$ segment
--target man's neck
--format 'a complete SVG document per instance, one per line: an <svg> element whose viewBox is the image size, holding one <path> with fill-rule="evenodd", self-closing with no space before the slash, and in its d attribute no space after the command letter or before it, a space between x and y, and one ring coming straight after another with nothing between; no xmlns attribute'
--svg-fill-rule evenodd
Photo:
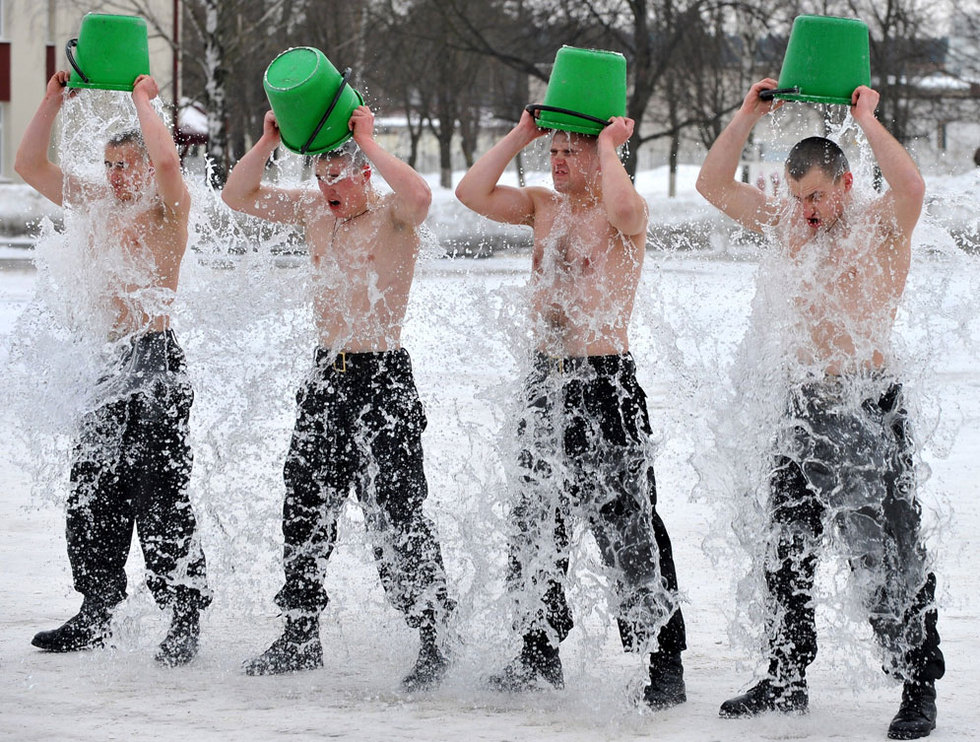
<svg viewBox="0 0 980 742"><path fill-rule="evenodd" d="M598 188L594 189L586 189L579 192L565 194L572 211L581 211L594 209L601 203L602 199L601 189Z"/></svg>

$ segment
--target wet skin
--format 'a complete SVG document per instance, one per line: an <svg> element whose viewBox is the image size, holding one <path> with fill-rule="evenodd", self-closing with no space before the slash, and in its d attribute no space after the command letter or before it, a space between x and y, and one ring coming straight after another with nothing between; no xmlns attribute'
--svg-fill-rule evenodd
<svg viewBox="0 0 980 742"><path fill-rule="evenodd" d="M534 248L532 259L533 318L538 336L538 350L548 355L575 356L617 354L628 350L628 326L643 260L645 235L625 235L612 227L597 192L599 164L594 140L557 131L552 140L550 159L555 190L531 189L535 201Z"/></svg>
<svg viewBox="0 0 980 742"><path fill-rule="evenodd" d="M349 152L319 157L315 164L316 189L283 189L261 183L266 163L281 141L273 111L266 114L262 137L233 169L221 197L234 209L272 221L296 225L303 229L314 269L313 292L315 319L321 347L354 352L393 350L401 347L400 335L420 244L419 226L426 216L432 196L424 180L404 163L382 149L373 139L373 115L367 106L359 106L348 121L354 141L371 164L358 164ZM385 195L378 194L370 181L375 167L394 191Z"/></svg>
<svg viewBox="0 0 980 742"><path fill-rule="evenodd" d="M643 259L646 231L646 205L636 192L616 152L632 133L633 121L615 116L596 138L558 131L551 136L550 160L554 189L539 187L516 188L498 184L511 159L534 140L547 134L525 110L518 125L475 163L456 187L456 195L466 206L495 221L531 226L535 237L532 261L532 320L537 350L551 356L619 355L629 350L628 326Z"/></svg>
<svg viewBox="0 0 980 742"><path fill-rule="evenodd" d="M876 368L885 363L898 302L904 290L911 259L911 234L921 211L925 183L908 154L874 117L880 95L864 85L852 93L851 115L866 136L889 189L866 203L856 204L852 192L853 177L849 171L836 180L815 164L798 180L786 178L791 199L768 197L757 189L734 179L745 143L756 123L783 103L760 99L760 91L778 86L775 80L768 78L753 84L735 116L710 149L698 177L698 190L708 201L750 230L771 233L779 249L784 249L796 268L785 289L800 312L798 359L805 365L831 375Z"/></svg>
<svg viewBox="0 0 980 742"><path fill-rule="evenodd" d="M69 72L61 70L50 78L43 101L27 129L17 153L15 167L25 180L55 204L72 206L100 221L91 225L88 248L96 256L112 255L113 246L121 247L128 282L109 285L115 315L110 335L120 336L143 330L161 330L169 328L169 300L165 299L147 307L140 296L173 294L177 289L180 265L187 245L190 196L181 174L179 158L168 128L150 103L159 94L155 80L146 74L135 79L132 96L145 146L135 142L108 145L105 150L106 182L98 183L85 182L67 173L46 157L55 119L66 99L78 94L78 90L64 93Z"/></svg>

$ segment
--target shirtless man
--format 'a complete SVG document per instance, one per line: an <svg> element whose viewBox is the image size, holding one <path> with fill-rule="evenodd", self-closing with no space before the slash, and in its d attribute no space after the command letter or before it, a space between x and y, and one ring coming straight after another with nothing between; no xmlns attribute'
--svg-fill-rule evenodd
<svg viewBox="0 0 980 742"><path fill-rule="evenodd" d="M733 120L711 148L698 178L697 189L712 203L748 229L771 234L794 279L785 287L794 313L795 361L800 373L789 396L770 475L772 555L767 564L770 656L767 677L742 695L724 702L720 715L738 718L772 710L801 713L809 707L805 670L816 654L812 591L817 548L829 517L848 547L851 567L866 591L864 598L875 634L886 655L886 670L905 682L901 708L889 727L889 737L902 740L927 736L936 725L935 683L944 673L934 602L935 576L928 571L920 533L920 509L914 494L913 445L900 385L888 372L890 335L911 262L911 235L923 205L924 183L910 156L874 117L880 95L864 85L853 91L851 113L867 139L890 189L862 206L852 189L853 176L838 145L818 136L798 142L787 157L785 178L790 198L776 198L734 180L741 153L754 124L780 104L760 99L760 91L778 87L774 79L765 79L752 86Z"/></svg>
<svg viewBox="0 0 980 742"><path fill-rule="evenodd" d="M508 584L518 606L517 628L523 636L523 651L490 683L500 690L521 691L544 682L558 688L564 685L559 645L573 625L563 586L567 576L570 517L583 517L589 525L613 577L618 624L625 650L650 652L650 681L643 698L653 709L665 708L686 701L681 652L686 647L683 619L677 601L677 582L668 535L656 509L656 491L647 442L651 431L644 394L637 382L627 333L645 250L648 211L619 160L617 150L632 134L633 120L615 116L597 137L555 131L551 141L551 167L555 191L540 187L516 188L497 185L511 158L545 132L526 111L517 126L473 165L456 188L457 197L468 207L493 220L533 227L532 315L537 352L523 390L524 409L518 426L520 494L512 513Z"/></svg>
<svg viewBox="0 0 980 742"><path fill-rule="evenodd" d="M285 615L285 630L266 652L244 665L249 675L276 674L319 667L323 664L318 617L329 601L323 585L326 565L337 537L337 519L352 486L364 507L382 584L391 603L405 614L407 624L420 629L421 646L416 666L402 682L405 690L420 690L440 682L448 666L437 639L453 606L447 595L443 562L433 523L422 513L427 491L420 438L427 422L415 387L409 354L401 347L400 336L420 245L419 228L427 214L432 196L426 182L410 167L382 149L373 137L374 116L367 106L359 106L349 119L354 143L316 157L315 174L319 190L274 188L260 183L267 162L281 141L273 112L266 113L262 138L235 166L221 196L232 208L267 220L296 225L304 230L315 273L314 307L319 340L312 371L298 394L298 415L284 470L286 489L283 514L285 584L275 598ZM394 191L381 196L371 184L372 164Z"/></svg>
<svg viewBox="0 0 980 742"><path fill-rule="evenodd" d="M117 359L99 383L101 405L83 418L74 449L67 506L67 546L76 590L84 596L80 612L59 628L38 633L31 643L48 651L74 651L103 645L110 634L111 610L127 596L125 566L135 525L145 559L148 585L159 606L172 608L172 623L155 659L170 665L186 664L198 649L199 613L211 600L196 522L187 491L193 456L187 443L189 411L194 397L186 373L184 355L170 326L169 307L178 286L180 266L187 244L190 195L182 178L179 158L168 129L150 103L159 91L154 80L144 74L135 80L132 96L141 129L113 137L105 147L106 183L86 183L67 175L46 157L53 125L63 102L69 73L61 70L50 79L45 96L18 149L15 168L22 178L54 203L100 215L90 238L92 253L110 254L115 247L128 267L125 278L110 279L108 287L113 314L109 335Z"/></svg>

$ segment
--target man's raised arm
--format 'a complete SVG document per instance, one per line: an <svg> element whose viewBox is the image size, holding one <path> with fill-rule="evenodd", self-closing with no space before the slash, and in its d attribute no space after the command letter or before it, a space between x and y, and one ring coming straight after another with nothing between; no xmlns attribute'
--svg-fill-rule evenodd
<svg viewBox="0 0 980 742"><path fill-rule="evenodd" d="M498 185L499 180L509 163L520 151L534 140L548 132L537 127L531 114L524 110L518 125L474 163L458 184L455 192L458 199L469 208L495 221L506 223L532 225L534 216L534 202L526 189Z"/></svg>
<svg viewBox="0 0 980 742"><path fill-rule="evenodd" d="M772 214L764 194L759 189L736 180L736 174L742 151L755 124L764 116L781 104L763 100L758 96L762 90L777 88L778 82L768 77L752 86L732 120L716 140L709 151L701 168L696 185L698 192L712 204L747 228L757 232L772 220Z"/></svg>
<svg viewBox="0 0 980 742"><path fill-rule="evenodd" d="M261 183L266 164L281 141L278 127L273 111L268 111L264 116L262 136L248 152L244 154L232 170L222 191L222 199L233 209L270 221L294 224L303 224L303 217L299 205L303 192L298 189L290 190L266 186Z"/></svg>
<svg viewBox="0 0 980 742"><path fill-rule="evenodd" d="M64 175L62 169L49 160L48 153L53 125L62 106L65 94L64 86L71 76L67 71L58 71L48 81L44 98L34 116L29 123L18 148L15 159L14 169L26 182L51 201L58 205L63 205L64 193Z"/></svg>
<svg viewBox="0 0 980 742"><path fill-rule="evenodd" d="M150 75L140 75L135 79L132 96L146 149L153 168L159 194L169 210L174 213L188 211L190 206L190 196L181 172L180 159L170 132L150 102L158 95L158 85Z"/></svg>
<svg viewBox="0 0 980 742"><path fill-rule="evenodd" d="M427 215L431 202L431 191L425 180L410 166L382 148L373 137L374 116L369 107L361 104L352 113L349 124L354 141L363 153L394 192L393 217L397 222L414 227L423 222Z"/></svg>
<svg viewBox="0 0 980 742"><path fill-rule="evenodd" d="M617 153L618 147L625 143L633 133L634 123L632 119L621 117L613 117L598 136L597 149L600 161L603 204L611 225L625 235L635 235L646 231L647 217L647 206L645 201L637 192Z"/></svg>
<svg viewBox="0 0 980 742"><path fill-rule="evenodd" d="M865 86L859 86L852 94L852 116L865 134L883 176L890 188L884 197L891 207L896 224L907 235L912 232L920 215L925 193L924 181L916 165L906 150L884 127L874 116L880 97L877 92Z"/></svg>

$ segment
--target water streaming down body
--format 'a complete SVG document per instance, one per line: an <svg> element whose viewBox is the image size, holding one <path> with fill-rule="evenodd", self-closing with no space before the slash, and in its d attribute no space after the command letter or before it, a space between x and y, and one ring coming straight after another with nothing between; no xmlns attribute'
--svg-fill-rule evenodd
<svg viewBox="0 0 980 742"><path fill-rule="evenodd" d="M720 386L710 427L718 451L695 456L700 475L699 494L715 501L718 515L707 545L717 558L739 566L731 638L756 648L752 656L805 664L812 660L816 638L780 628L809 622L815 605L820 625L833 628L823 645L835 662L864 678L875 665L902 672L906 656L924 632L917 595L931 569L936 523L948 516L934 510L936 496L921 458L924 451L935 452L937 418L942 429L955 429L955 415L923 405L922 393L947 336L931 326L941 314L947 316L951 273L964 256L950 244L938 246L947 265L930 257L936 246L914 237L912 272L903 296L904 266L881 256L881 229L868 205L874 197L868 144L858 141L860 156L852 165L856 181L850 207L835 226L807 241L785 231L765 234L749 325L728 374L715 379ZM870 662L866 624L869 620L884 654ZM792 127L798 123L785 111L774 117L773 127ZM829 137L846 140L853 132L848 118ZM819 555L816 588L808 585ZM919 534L923 495L926 503L925 525ZM930 541L929 562L922 546ZM788 209L795 208L784 189Z"/></svg>
<svg viewBox="0 0 980 742"><path fill-rule="evenodd" d="M274 612L269 602L280 579L280 535L281 468L294 412L292 401L316 341L311 315L312 275L306 254L292 255L289 231L230 216L205 187L193 184L192 238L172 312L187 353L196 398L192 422L195 504L203 514L215 589L224 603L249 616ZM483 670L504 656L510 603L504 594L506 512L514 493L506 484L519 454L514 434L519 405L515 392L534 352L531 296L521 276L497 289L477 280L415 287L403 339L414 355L434 359L419 370L419 388L430 414L443 422L425 438L441 442L427 450L431 510L442 533L449 575L461 601L459 631L476 641L483 636L498 654L479 648L470 661ZM46 498L64 491L64 460L41 439L64 434L64 422L87 403L78 395L97 377L111 305L92 300L106 312L97 322L77 309L80 296L99 296L104 274L77 252L72 237L83 216L70 214L65 237L48 230L38 246L39 298L22 320L19 337L37 337L21 347L33 375L43 368L69 406L38 394L35 377L17 386L41 413L31 420L31 451L47 451L30 464L39 472ZM581 668L604 653L613 622L607 609L589 617L590 605L604 605L607 579L584 528L573 534L570 598L583 632ZM378 594L368 595L374 579L356 508L349 508L341 524L341 547L347 547L361 571L344 575L345 562L331 564L331 578L339 582L337 617L351 625L365 607L389 628L399 625ZM759 381L779 376L760 376L747 356L766 359L773 355L760 336L763 323L783 316L763 306L732 374L756 420L779 420L781 400ZM655 324L661 329L634 328L658 363L671 364L673 334L689 341L689 325L660 304L656 286L642 284L634 324ZM726 453L733 443L762 469L770 441L722 425L717 437ZM942 276L920 275L924 285L904 299L910 308L932 309L934 290L942 290ZM755 522L740 524L738 549L760 543L761 512ZM778 307L782 274L759 275ZM918 345L934 354L943 344L923 326L928 340ZM696 367L687 377L715 377L718 367ZM679 405L697 408L690 399L683 388L674 396ZM654 358L639 358L640 371L651 377ZM922 315L911 311L905 322L917 328ZM101 161L100 139L91 135L97 163ZM765 475L760 471L746 477L757 488ZM424 261L422 270L441 272L443 265ZM444 373L454 374L452 389L447 393ZM70 322L81 322L88 330L78 335ZM918 368L910 376L928 379ZM472 391L480 405L465 397Z"/></svg>
<svg viewBox="0 0 980 742"><path fill-rule="evenodd" d="M268 615L281 568L280 506L282 461L294 412L292 398L308 366L309 351L317 342L312 315L316 291L344 303L344 286L332 286L330 269L315 276L292 231L229 214L210 190L193 181L190 238L177 293L137 289L155 269L99 230L116 215L99 208L67 209L63 233L47 226L37 248L38 295L20 322L15 343L22 375L11 391L23 411L25 444L37 492L59 502L66 490L64 464L73 425L96 402L87 398L104 368L106 344L127 339L116 326L121 298L131 316L169 315L187 353L188 373L196 395L190 429L194 463L191 491L207 546L216 607L246 616ZM471 660L477 673L494 666L505 653L512 603L505 593L507 515L516 489L509 486L518 470L516 391L538 345L530 289L510 290L527 279L506 280L501 288L488 286L464 269L458 286L443 281L409 312L406 345L420 347L426 362L421 385L425 401L438 407L443 373L471 375L459 385L459 398L474 390L479 406L469 399L443 415L443 449L476 451L477 457L441 455L447 465L429 471L435 496L429 505L449 539L447 563L461 601L457 630L480 646ZM107 130L132 128L136 121L127 97L120 94L85 93L65 106L61 151L66 172L98 182L105 177L100 163ZM609 578L581 524L572 535L572 571L568 593L583 630L581 668L588 666L612 632L614 607L590 616L607 601ZM356 508L350 508L342 522L341 547L348 546L361 570L350 576L339 563L331 571L341 601L337 615L350 620L368 605L388 623L381 596L363 590L373 581ZM146 609L138 579L132 581L136 598L123 607L129 628L119 636L133 643L147 643L139 628ZM281 168L283 181L297 183L298 160L287 156ZM36 382L39 368L61 397L43 396ZM422 248L424 269L436 271L434 240ZM545 274L560 279L568 256L560 256ZM593 328L622 319L598 310ZM559 285L550 287L558 304L574 305ZM370 303L386 300L377 285L367 288ZM121 297L111 287L135 288ZM659 580L654 564L648 582ZM466 420L450 414L462 408Z"/></svg>
<svg viewBox="0 0 980 742"><path fill-rule="evenodd" d="M130 129L136 118L131 104L120 107L111 94L95 93L66 101L60 148L65 176L65 225L59 233L50 222L44 223L36 246L37 298L21 318L13 359L22 373L11 402L24 410L30 431L41 434L26 450L62 448L83 414L135 391L141 385L148 389L155 383L146 368L132 370L112 383L101 379L107 368L125 358L133 335L147 327L158 328L160 318L169 315L175 293L156 277L162 271L151 254L141 249L132 225L146 209L151 193L133 203L121 204L110 194L102 155L108 136ZM60 490L49 485L64 479L60 464L44 457L28 457L28 468L34 473L35 489L49 497ZM139 366L141 359L129 358Z"/></svg>
<svg viewBox="0 0 980 742"><path fill-rule="evenodd" d="M190 450L196 459L190 491L196 512L204 513L203 531L217 563L239 556L221 549L223 537L238 539L243 529L230 533L224 526L242 510L241 500L227 498L241 486L228 487L228 474L235 464L241 426L264 432L261 414L244 424L239 413L245 404L261 411L265 393L250 385L257 378L267 383L283 375L283 364L275 353L272 372L260 348L273 349L290 338L290 291L281 291L274 304L268 290L247 291L245 278L233 286L219 277L238 244L235 225L217 208L213 193L192 184L191 236L178 291L159 286L160 267L140 245L139 204L121 204L104 194L92 199L89 193L107 190L103 154L108 137L137 127L131 100L126 94L87 90L64 103L60 140L56 142L67 183L85 183L84 198L71 197L65 209L63 232L46 225L36 247L37 295L20 320L12 354L18 374L9 395L20 412L25 468L32 473L35 494L60 503L66 498L68 451L86 414L116 400L141 394L151 399L158 384L173 386L173 368L139 352L143 345L134 340L168 316L190 360L179 384L198 393L192 416ZM142 581L131 559L131 587L138 598L119 610L137 620L146 610ZM242 374L242 359L247 351L262 359ZM223 589L230 566L226 561L213 582ZM264 282L266 289L282 289L287 282ZM234 399L223 398L217 391L242 394Z"/></svg>

